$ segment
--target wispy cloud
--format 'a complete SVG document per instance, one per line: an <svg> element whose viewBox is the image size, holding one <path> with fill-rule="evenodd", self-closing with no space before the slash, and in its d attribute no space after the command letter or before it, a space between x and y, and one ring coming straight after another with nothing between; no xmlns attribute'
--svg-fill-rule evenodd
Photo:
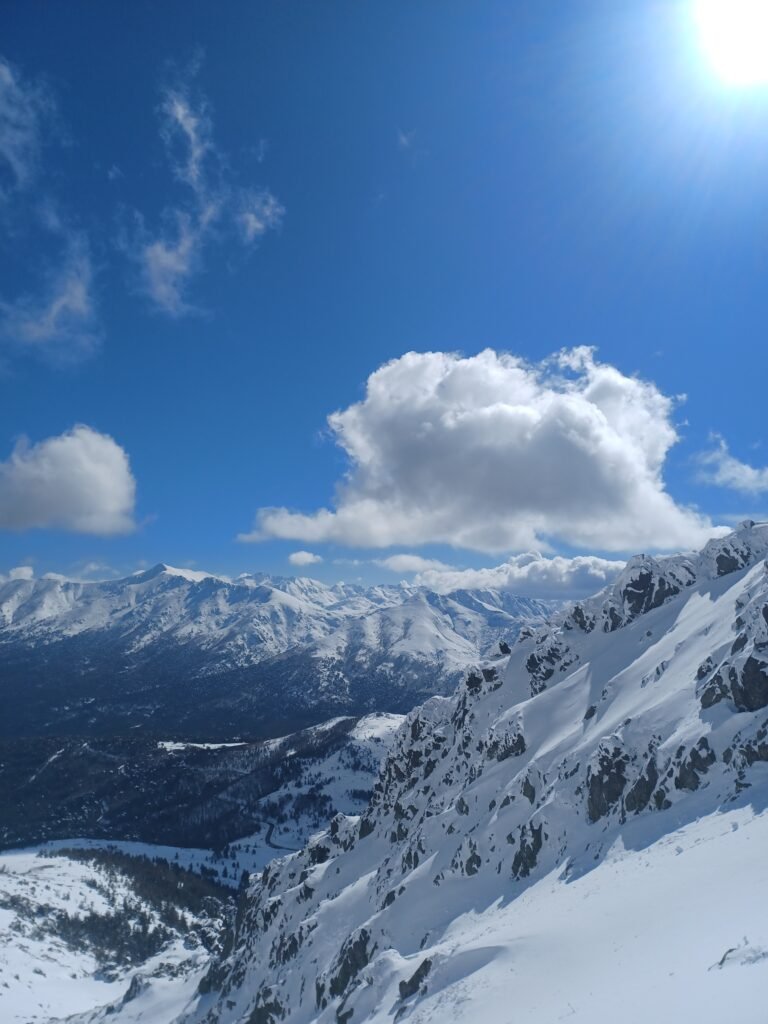
<svg viewBox="0 0 768 1024"><path fill-rule="evenodd" d="M160 106L161 120L161 135L172 163L175 176L199 194L206 195L210 187L206 163L208 157L215 159L217 155L212 139L212 125L208 114L206 101L201 99L196 110L186 88L166 90Z"/></svg>
<svg viewBox="0 0 768 1024"><path fill-rule="evenodd" d="M744 494L755 495L768 492L768 467L755 467L738 459L732 455L724 438L719 435L712 435L713 448L697 457L700 467L699 478L702 482L734 490Z"/></svg>
<svg viewBox="0 0 768 1024"><path fill-rule="evenodd" d="M188 290L191 279L204 270L206 246L227 238L234 232L243 244L250 245L281 224L285 212L283 206L268 189L241 188L235 184L229 163L215 143L212 116L208 102L194 87L195 67L184 80L164 90L159 107L160 133L172 175L185 190L178 202L164 209L160 228L154 232L147 229L145 216L137 212L133 231L121 240L121 247L138 266L140 287L155 309L171 317L177 317L197 311L197 307L189 301Z"/></svg>
<svg viewBox="0 0 768 1024"><path fill-rule="evenodd" d="M192 307L185 298L186 285L190 277L199 269L203 239L203 233L197 220L190 214L181 210L167 212L166 220L168 225L160 236L152 238L145 231L142 220L139 224L138 236L144 239L139 245L136 253L143 290L157 308L172 317L178 317L192 311Z"/></svg>
<svg viewBox="0 0 768 1024"><path fill-rule="evenodd" d="M261 237L269 230L278 228L282 222L285 210L281 203L268 191L264 190L256 193L244 191L241 196L240 207L237 218L241 231L243 241L249 244Z"/></svg>
<svg viewBox="0 0 768 1024"><path fill-rule="evenodd" d="M61 262L49 270L39 291L33 294L24 294L10 302L0 299L0 335L11 343L62 361L67 361L78 358L92 350L98 342L99 338L93 293L93 267L87 240L83 234L73 234L65 243Z"/></svg>
<svg viewBox="0 0 768 1024"><path fill-rule="evenodd" d="M6 203L15 192L28 186L33 182L39 167L44 121L52 113L54 105L51 96L45 87L38 83L26 81L14 67L4 59L0 57L0 203Z"/></svg>
<svg viewBox="0 0 768 1024"><path fill-rule="evenodd" d="M61 135L55 101L49 89L43 84L29 79L4 59L0 58L0 212L14 219L15 231L35 234L45 253L53 252L36 285L16 296L0 295L0 340L11 346L65 362L79 358L94 349L99 336L94 296L94 270L87 236L72 224L43 183L43 151L51 139Z"/></svg>
<svg viewBox="0 0 768 1024"><path fill-rule="evenodd" d="M416 130L406 131L398 128L397 139L398 147L401 149L410 149L412 146L416 136Z"/></svg>

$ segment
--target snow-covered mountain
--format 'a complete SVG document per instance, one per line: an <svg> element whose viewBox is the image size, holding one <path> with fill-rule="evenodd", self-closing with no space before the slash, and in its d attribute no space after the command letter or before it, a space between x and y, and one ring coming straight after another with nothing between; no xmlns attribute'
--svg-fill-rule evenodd
<svg viewBox="0 0 768 1024"><path fill-rule="evenodd" d="M433 698L409 715L384 766L370 806L361 817L338 816L301 851L272 863L248 891L224 949L177 1020L186 1024L389 1024L393 1021L506 1024L512 1019L543 1024L561 1020L611 1022L763 1020L768 983L768 923L765 919L768 770L768 525L746 524L729 537L711 542L698 556L632 559L616 584L594 598L564 610L551 624L521 637L506 663L481 662L451 698ZM108 1020L171 1019L153 1011L149 990L125 1018L118 1012Z"/></svg>
<svg viewBox="0 0 768 1024"><path fill-rule="evenodd" d="M118 581L76 582L60 578L18 579L0 584L0 652L3 679L0 728L6 735L117 732L136 727L212 738L215 734L276 735L338 715L380 710L402 712L434 693L449 693L469 665L504 641L512 642L523 624L541 621L553 606L500 591L458 592L444 597L410 585L362 587L346 584L328 586L310 579L245 575L234 580L162 565Z"/></svg>

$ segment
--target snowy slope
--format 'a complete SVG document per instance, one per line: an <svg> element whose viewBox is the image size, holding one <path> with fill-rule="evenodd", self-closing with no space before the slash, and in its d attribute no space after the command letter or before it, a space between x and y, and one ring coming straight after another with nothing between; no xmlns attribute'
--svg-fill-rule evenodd
<svg viewBox="0 0 768 1024"><path fill-rule="evenodd" d="M0 696L0 732L7 734L115 733L138 727L156 733L181 728L189 738L202 734L267 736L324 720L334 714L358 714L376 710L404 712L434 692L450 692L468 665L503 640L512 642L523 624L542 621L552 606L501 592L462 592L444 597L410 586L361 588L343 583L330 587L313 580L244 575L233 581L198 572L161 565L118 581L76 582L55 578L13 580L0 584L0 650L5 685Z"/></svg>
<svg viewBox="0 0 768 1024"><path fill-rule="evenodd" d="M394 715L377 714L354 720L335 720L307 732L262 743L273 772L257 769L262 785L249 792L247 819L258 831L218 845L217 850L173 847L113 839L60 839L35 848L0 852L0 1020L21 1024L36 1024L70 1014L110 1020L119 1009L122 1021L171 1019L185 1007L209 963L211 943L201 944L193 926L206 929L215 938L221 931L223 917L184 909L185 929L166 919L135 885L118 859L125 855L160 901L173 901L176 889L157 883L156 859L192 873L235 894L245 872L258 873L286 848L299 848L337 811L353 814L367 806L372 786L403 719ZM157 743L159 765L192 773L219 751L234 756L236 747L245 758L238 764L241 777L254 752L241 750L246 744L193 744L165 740ZM145 911L151 929L160 928L164 935L146 955L119 955L98 948L98 938L136 926L136 911ZM211 759L199 800L186 791L186 815L203 819L209 804L238 802L245 791L230 786L221 793L214 789L216 777L224 775L222 765ZM89 920L82 935L60 920L61 914ZM135 912L111 929L108 921L128 903ZM102 791L98 796L105 819L109 815L110 803ZM126 798L122 790L111 797L116 806ZM224 819L227 828L246 817ZM187 875L181 879L182 893L190 886ZM97 861L74 859L73 851ZM146 803L153 801L151 790L142 796ZM50 767L66 759L63 752Z"/></svg>
<svg viewBox="0 0 768 1024"><path fill-rule="evenodd" d="M129 1005L126 995L140 992L146 979L152 979L155 1002L170 1014L182 1010L210 959L207 936L215 937L232 900L207 885L206 910L194 915L181 904L168 914L178 891L175 886L189 884L190 878L184 875L163 890L154 882L158 897L146 899L136 888L133 879L110 864L74 859L63 854L24 850L0 853L0 1019L9 1024L37 1024L111 1003ZM125 939L133 930L136 940ZM123 946L122 956L114 955Z"/></svg>
<svg viewBox="0 0 768 1024"><path fill-rule="evenodd" d="M633 560L615 586L560 615L551 626L519 640L504 670L482 663L451 699L434 698L408 716L381 776L370 807L361 818L338 817L301 852L274 863L251 888L226 950L179 1021L211 1024L412 1021L506 1024L512 1019L547 1024L558 1019L632 1024L647 1020L764 1021L764 994L768 989L768 930L762 910L768 883L763 854L768 830L768 526L746 524L731 536L711 543L698 556Z"/></svg>

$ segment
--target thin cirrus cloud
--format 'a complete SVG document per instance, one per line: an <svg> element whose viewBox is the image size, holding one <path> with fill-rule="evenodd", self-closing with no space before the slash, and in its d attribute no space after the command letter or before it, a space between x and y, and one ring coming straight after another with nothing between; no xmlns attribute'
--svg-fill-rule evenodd
<svg viewBox="0 0 768 1024"><path fill-rule="evenodd" d="M675 402L652 383L628 376L612 366L597 361L591 349L575 348L535 364L510 354L486 350L471 358L445 352L409 353L384 365L368 378L365 399L328 417L330 432L349 458L348 472L337 485L334 506L305 513L282 508L260 508L252 530L239 537L247 542L275 538L373 548L438 543L489 553L548 550L554 542L594 551L655 550L697 546L721 530L695 510L677 503L664 488L663 469L667 454L678 438L672 419Z"/></svg>
<svg viewBox="0 0 768 1024"><path fill-rule="evenodd" d="M60 262L49 269L41 286L35 293L21 295L11 302L0 299L0 334L13 345L64 361L77 359L91 352L99 342L100 334L93 292L93 268L87 240L83 234L74 234L67 240Z"/></svg>
<svg viewBox="0 0 768 1024"><path fill-rule="evenodd" d="M57 134L56 105L49 91L43 84L25 79L18 70L0 57L0 212L41 228L48 245L52 240L56 254L36 287L12 298L0 297L0 339L21 349L65 360L76 359L91 351L97 343L99 335L93 293L93 269L88 240L83 232L71 229L40 183L43 167L42 155L46 144Z"/></svg>
<svg viewBox="0 0 768 1024"><path fill-rule="evenodd" d="M283 206L268 189L244 189L233 185L228 164L214 142L212 117L206 99L193 94L191 74L187 81L164 91L159 109L160 133L173 176L186 193L179 202L164 209L160 229L151 232L142 213L136 211L134 228L121 238L121 247L138 268L140 290L146 295L155 310L174 318L197 312L188 295L190 281L204 270L206 248L233 231L244 245L252 245L269 231L280 227L285 212Z"/></svg>
<svg viewBox="0 0 768 1024"><path fill-rule="evenodd" d="M718 435L713 435L714 448L699 455L698 460L700 468L699 479L705 483L733 490L743 494L756 495L768 492L768 467L757 468L736 458L731 453L725 439Z"/></svg>
<svg viewBox="0 0 768 1024"><path fill-rule="evenodd" d="M0 462L0 529L20 531L35 528L55 528L81 533L105 536L128 533L135 529L134 515L136 486L127 454L112 438L84 425L78 425L63 434L32 444L25 440L18 443L8 460Z"/></svg>
<svg viewBox="0 0 768 1024"><path fill-rule="evenodd" d="M17 69L0 57L0 205L9 202L15 194L33 184L39 168L44 122L52 115L53 104L49 94L42 84L25 81Z"/></svg>

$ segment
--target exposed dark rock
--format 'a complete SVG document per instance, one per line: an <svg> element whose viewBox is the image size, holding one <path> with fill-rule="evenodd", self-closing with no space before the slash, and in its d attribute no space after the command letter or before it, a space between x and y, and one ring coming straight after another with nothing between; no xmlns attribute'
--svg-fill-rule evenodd
<svg viewBox="0 0 768 1024"><path fill-rule="evenodd" d="M309 847L308 858L311 865L315 866L323 863L327 861L330 855L330 849L326 846L319 843Z"/></svg>
<svg viewBox="0 0 768 1024"><path fill-rule="evenodd" d="M536 794L534 786L531 783L527 775L522 786L522 793L529 801L532 805L534 803Z"/></svg>
<svg viewBox="0 0 768 1024"><path fill-rule="evenodd" d="M624 801L626 810L631 813L639 813L647 807L658 781L658 771L655 758L651 757L644 771L628 791Z"/></svg>
<svg viewBox="0 0 768 1024"><path fill-rule="evenodd" d="M722 576L740 569L744 564L732 554L728 553L720 553L716 559L716 564L718 576Z"/></svg>
<svg viewBox="0 0 768 1024"><path fill-rule="evenodd" d="M729 697L729 691L719 671L706 686L702 692L700 698L700 702L703 709L710 708L724 699Z"/></svg>
<svg viewBox="0 0 768 1024"><path fill-rule="evenodd" d="M528 825L523 825L520 830L519 847L513 859L512 866L512 872L515 878L526 878L536 866L538 854L543 846L542 836L543 832L543 825L535 826L529 823Z"/></svg>
<svg viewBox="0 0 768 1024"><path fill-rule="evenodd" d="M590 633L594 628L595 622L594 617L587 617L581 605L576 605L573 610L572 617L577 626L585 632Z"/></svg>
<svg viewBox="0 0 768 1024"><path fill-rule="evenodd" d="M746 646L748 639L746 634L740 634L737 638L733 643L731 649L731 655L734 655L741 651Z"/></svg>
<svg viewBox="0 0 768 1024"><path fill-rule="evenodd" d="M480 693L482 686L482 678L478 673L473 672L468 675L466 682L466 687L469 692L474 695Z"/></svg>
<svg viewBox="0 0 768 1024"><path fill-rule="evenodd" d="M598 765L596 771L590 766L587 771L587 782L588 794L587 807L589 820L593 823L608 813L620 800L627 782L626 773L628 757L620 748L614 747L611 751L601 748L598 757Z"/></svg>
<svg viewBox="0 0 768 1024"><path fill-rule="evenodd" d="M350 983L357 975L370 961L373 951L368 950L370 935L367 929L361 929L354 938L350 937L342 947L339 957L338 967L330 982L329 989L331 996L339 996L343 994Z"/></svg>
<svg viewBox="0 0 768 1024"><path fill-rule="evenodd" d="M477 874L481 866L482 862L480 857L476 850L473 847L470 855L465 863L464 868L467 875L470 876Z"/></svg>
<svg viewBox="0 0 768 1024"><path fill-rule="evenodd" d="M633 618L659 607L667 600L680 592L680 588L662 577L658 577L648 570L641 570L634 579L629 581L622 592L622 596Z"/></svg>
<svg viewBox="0 0 768 1024"><path fill-rule="evenodd" d="M756 711L768 706L768 666L758 660L751 655L745 662L740 677L734 668L730 670L729 677L733 699L738 711Z"/></svg>
<svg viewBox="0 0 768 1024"><path fill-rule="evenodd" d="M688 755L681 763L674 781L676 789L683 789L693 791L699 788L701 775L706 773L711 765L716 762L716 755L711 749L706 738L701 738L695 747L691 749Z"/></svg>
<svg viewBox="0 0 768 1024"><path fill-rule="evenodd" d="M432 960L427 957L419 966L413 975L406 981L399 982L399 992L401 1000L405 1000L415 995L419 990L429 974L432 967Z"/></svg>
<svg viewBox="0 0 768 1024"><path fill-rule="evenodd" d="M284 1016L284 1009L278 999L272 996L272 990L268 989L259 993L257 1005L253 1009L247 1020L247 1024L277 1024Z"/></svg>

